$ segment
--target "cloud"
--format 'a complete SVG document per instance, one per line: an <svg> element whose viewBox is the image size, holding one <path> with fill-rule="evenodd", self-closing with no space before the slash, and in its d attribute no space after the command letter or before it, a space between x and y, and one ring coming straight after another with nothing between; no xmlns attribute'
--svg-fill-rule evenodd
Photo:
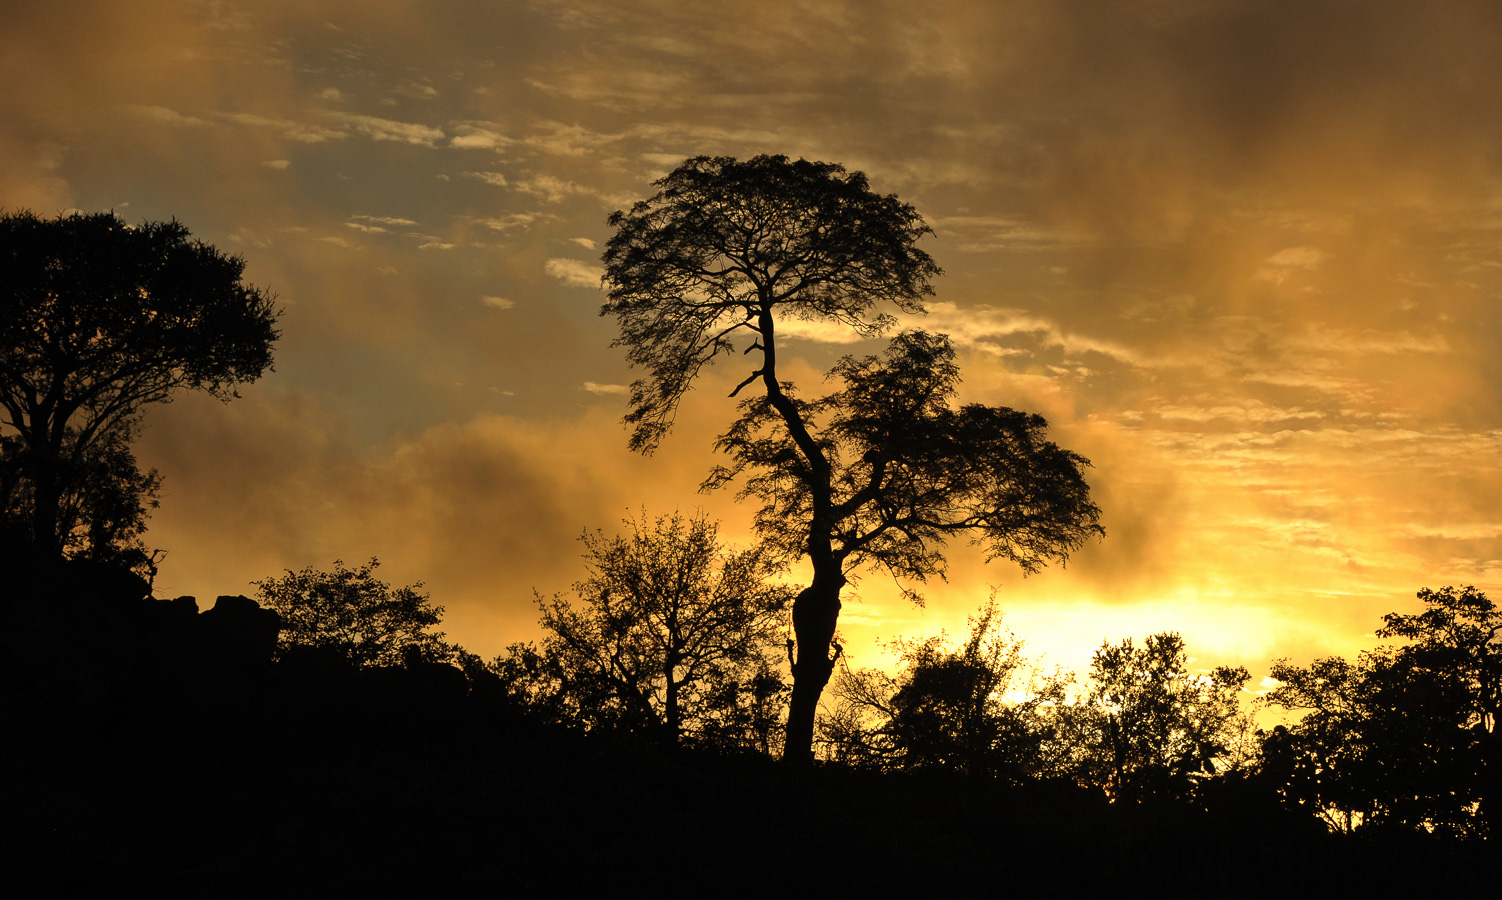
<svg viewBox="0 0 1502 900"><path fill-rule="evenodd" d="M539 131L522 139L526 145L549 155L572 157L582 157L596 153L615 144L620 140L620 136L597 132L577 124L568 125L558 122L544 122Z"/></svg>
<svg viewBox="0 0 1502 900"><path fill-rule="evenodd" d="M500 150L515 144L515 140L499 132L492 127L465 123L452 126L455 135L450 139L450 146L459 149L481 149Z"/></svg>
<svg viewBox="0 0 1502 900"><path fill-rule="evenodd" d="M314 144L334 140L343 140L348 136L343 132L305 123L290 123L283 129L283 137L297 142Z"/></svg>
<svg viewBox="0 0 1502 900"><path fill-rule="evenodd" d="M1270 265L1284 268L1294 267L1312 270L1317 269L1324 255L1321 251L1312 247L1300 246L1287 248L1269 257L1266 262Z"/></svg>
<svg viewBox="0 0 1502 900"><path fill-rule="evenodd" d="M1308 326L1303 333L1286 339L1287 345L1296 350L1352 353L1356 354L1449 353L1452 348L1445 336L1434 333L1426 337L1417 337L1406 331L1394 332L1382 332L1372 329L1356 332L1315 325Z"/></svg>
<svg viewBox="0 0 1502 900"><path fill-rule="evenodd" d="M176 127L201 127L209 125L208 121L192 116L185 115L167 107L157 106L128 105L122 108L127 112L147 120L155 124Z"/></svg>
<svg viewBox="0 0 1502 900"><path fill-rule="evenodd" d="M407 218L383 216L359 215L353 215L352 219L375 223L382 225L401 226L413 226L419 224L415 221Z"/></svg>
<svg viewBox="0 0 1502 900"><path fill-rule="evenodd" d="M496 172L464 172L463 175L470 178L475 178L493 186L504 187L508 185L508 181L502 173Z"/></svg>
<svg viewBox="0 0 1502 900"><path fill-rule="evenodd" d="M474 222L494 231L507 232L517 229L527 229L536 224L554 219L551 215L531 212L512 213L501 216L475 219Z"/></svg>
<svg viewBox="0 0 1502 900"><path fill-rule="evenodd" d="M1250 424L1282 423L1288 421L1317 421L1325 418L1327 414L1321 411L1297 408L1287 409L1276 408L1257 401L1249 401L1242 404L1205 408L1183 407L1169 405L1161 406L1157 411L1159 418L1165 421L1187 422L1201 424L1219 419Z"/></svg>
<svg viewBox="0 0 1502 900"><path fill-rule="evenodd" d="M587 381L582 383L581 389L594 394L603 396L624 395L628 390L625 385L611 384L600 384Z"/></svg>
<svg viewBox="0 0 1502 900"><path fill-rule="evenodd" d="M427 101L435 99L439 96L439 91L434 86L414 82L397 88L393 92L406 98Z"/></svg>
<svg viewBox="0 0 1502 900"><path fill-rule="evenodd" d="M1316 271L1326 255L1318 249L1306 246L1288 247L1267 258L1263 267L1257 270L1256 277L1280 285L1288 278L1291 270Z"/></svg>
<svg viewBox="0 0 1502 900"><path fill-rule="evenodd" d="M345 133L316 125L246 113L217 113L216 118L221 121L246 127L275 129L280 131L282 138L302 143L320 143L332 140L341 140L347 137Z"/></svg>
<svg viewBox="0 0 1502 900"><path fill-rule="evenodd" d="M516 304L512 300L497 296L484 295L480 297L481 304L500 310L505 310L513 308Z"/></svg>
<svg viewBox="0 0 1502 900"><path fill-rule="evenodd" d="M570 242L578 245L586 249L591 250L596 249L596 242L588 238L581 237L570 238Z"/></svg>
<svg viewBox="0 0 1502 900"><path fill-rule="evenodd" d="M263 167L278 170L284 170L290 167L290 161L285 159L277 159L275 160L266 160L259 163Z"/></svg>
<svg viewBox="0 0 1502 900"><path fill-rule="evenodd" d="M595 194L593 189L580 186L574 182L548 175L537 175L515 183L514 189L520 192L540 197L547 203L558 203L570 196L581 194Z"/></svg>
<svg viewBox="0 0 1502 900"><path fill-rule="evenodd" d="M550 275L562 281L570 287L591 288L599 288L603 272L597 265L579 260L564 258L549 258L545 264L545 271Z"/></svg>
<svg viewBox="0 0 1502 900"><path fill-rule="evenodd" d="M437 142L445 138L442 129L414 123L407 123L373 116L342 113L326 113L332 118L345 124L375 141L392 141L427 147L435 147Z"/></svg>

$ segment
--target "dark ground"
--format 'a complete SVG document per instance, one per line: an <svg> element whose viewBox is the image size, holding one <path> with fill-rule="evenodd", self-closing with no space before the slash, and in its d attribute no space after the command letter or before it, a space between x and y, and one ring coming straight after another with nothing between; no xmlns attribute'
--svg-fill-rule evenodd
<svg viewBox="0 0 1502 900"><path fill-rule="evenodd" d="M248 607L232 622L158 600L122 615L77 605L51 617L15 616L3 649L6 765L1 783L10 884L43 884L34 895L117 894L137 886L165 896L433 895L461 890L489 893L653 892L679 896L756 893L986 896L1459 897L1496 880L1487 844L1451 844L1412 834L1342 838L1250 786L1227 786L1208 806L1109 804L1096 792L1068 785L1006 786L948 775L878 775L823 767L794 772L762 757L667 753L622 740L589 737L538 724L448 667L364 671L270 662L264 633Z"/></svg>

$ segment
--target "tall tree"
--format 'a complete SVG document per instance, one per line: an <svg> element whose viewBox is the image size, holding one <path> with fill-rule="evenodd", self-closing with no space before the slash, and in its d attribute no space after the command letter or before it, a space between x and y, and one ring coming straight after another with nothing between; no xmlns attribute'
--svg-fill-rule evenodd
<svg viewBox="0 0 1502 900"><path fill-rule="evenodd" d="M830 374L841 386L821 400L803 400L778 371L778 328L789 319L843 324L864 337L877 337L896 324L884 305L917 314L940 268L915 244L931 231L910 204L871 191L864 175L827 163L763 155L744 162L724 157L693 157L657 183L658 193L609 219L616 230L603 253L609 298L601 313L616 315L629 362L649 372L630 388L631 447L650 454L670 428L680 402L704 367L741 344L759 362L730 396L756 384L757 393L741 403L741 416L718 443L733 461L710 475L708 489L748 474L741 494L762 499L758 533L787 561L807 557L813 576L793 605L797 649L784 757L794 761L811 760L815 709L835 663L831 652L843 588L857 567L875 567L917 582L944 574L943 544L961 534L1029 572L1067 555L1103 531L1080 470L1089 462L1044 440L1046 423L1037 416L986 406L951 407L958 373L947 337L916 332L899 335L882 356L844 359Z"/></svg>
<svg viewBox="0 0 1502 900"><path fill-rule="evenodd" d="M202 390L222 399L235 398L237 385L256 380L270 367L277 315L270 292L243 284L244 261L197 240L178 222L146 222L133 228L112 214L73 214L48 220L22 211L0 216L0 422L16 432L18 470L29 483L29 537L43 558L60 558L69 538L63 500L80 487L70 482L106 442L128 433L143 405L168 401L178 390Z"/></svg>
<svg viewBox="0 0 1502 900"><path fill-rule="evenodd" d="M626 520L628 533L608 538L599 532L583 535L588 576L572 587L579 606L565 594L539 600L546 637L542 651L556 664L563 692L569 696L579 719L660 735L664 743L749 744L765 750L770 742L766 729L779 718L766 702L783 688L772 657L782 633L792 589L766 580L778 570L766 555L755 550L733 551L720 545L717 525L701 515L687 519L676 513L653 522Z"/></svg>

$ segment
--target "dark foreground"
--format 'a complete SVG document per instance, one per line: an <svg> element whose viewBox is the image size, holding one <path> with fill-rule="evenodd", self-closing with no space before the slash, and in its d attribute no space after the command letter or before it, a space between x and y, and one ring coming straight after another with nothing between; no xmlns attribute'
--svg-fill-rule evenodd
<svg viewBox="0 0 1502 900"><path fill-rule="evenodd" d="M1019 893L1061 896L1348 897L1459 896L1494 884L1488 844L1444 842L1411 833L1339 837L1250 782L1228 781L1199 803L1110 804L1098 793L1059 783L1010 786L947 775L878 775L823 767L793 772L763 757L667 753L627 741L580 735L536 723L489 686L444 666L355 671L270 661L250 608L233 624L159 603L144 607L153 624L128 627L95 610L13 621L2 648L6 765L0 784L10 883L46 885L38 896L144 887L166 896L436 895L462 890L502 893L652 892L680 896L752 893L999 896Z"/></svg>
<svg viewBox="0 0 1502 900"><path fill-rule="evenodd" d="M209 709L153 704L61 716L32 713L6 741L17 754L5 777L4 813L15 831L6 854L57 892L142 885L174 894L218 896L433 893L458 889L541 892L617 889L706 894L778 890L891 894L948 890L990 896L1025 890L1072 897L1101 890L1169 896L1453 896L1479 882L1485 846L1446 845L1412 836L1344 840L1247 798L1226 798L1227 811L1112 806L1088 792L1056 787L1004 788L947 777L877 776L823 769L794 773L764 759L669 755L550 730L485 710L477 702L437 703L396 686L352 696L281 696L284 705Z"/></svg>

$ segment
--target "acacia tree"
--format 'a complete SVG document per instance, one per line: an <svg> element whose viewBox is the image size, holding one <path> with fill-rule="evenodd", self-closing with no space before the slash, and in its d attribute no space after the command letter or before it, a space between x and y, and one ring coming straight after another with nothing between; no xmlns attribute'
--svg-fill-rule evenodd
<svg viewBox="0 0 1502 900"><path fill-rule="evenodd" d="M27 483L27 537L43 559L58 559L71 539L65 499L82 488L74 481L100 458L101 446L128 437L142 405L168 401L177 390L202 390L226 400L237 396L235 386L255 380L270 367L277 315L270 292L241 283L244 261L191 238L187 229L176 221L128 225L113 214L73 214L48 220L20 211L0 217L0 422L15 432L17 470ZM142 481L131 465L138 487L155 482Z"/></svg>
<svg viewBox="0 0 1502 900"><path fill-rule="evenodd" d="M542 657L551 661L576 717L600 724L655 733L669 746L687 737L700 744L752 744L765 751L771 741L766 729L779 718L766 702L784 690L770 656L782 633L792 589L766 580L778 570L765 554L754 550L730 551L720 545L717 525L701 515L688 520L676 513L653 522L627 520L628 534L606 538L601 532L583 535L588 576L573 586L578 606L565 594L539 600L546 637Z"/></svg>
<svg viewBox="0 0 1502 900"><path fill-rule="evenodd" d="M841 385L824 399L804 400L778 373L778 327L789 320L834 322L875 338L896 324L882 306L918 314L940 268L915 243L931 231L911 205L870 191L865 176L833 164L762 155L744 162L725 157L693 157L655 184L659 192L608 220L616 230L603 253L609 298L601 313L616 316L629 363L649 372L630 387L630 447L650 454L671 427L678 405L704 367L741 344L757 363L731 396L757 386L719 445L733 463L715 470L704 486L711 489L746 474L742 494L764 501L756 522L760 536L787 562L807 557L813 576L793 604L796 658L784 758L797 762L811 759L816 706L835 666L831 648L839 616L841 591L857 567L875 567L917 582L944 574L944 542L961 534L1030 573L1050 561L1062 561L1089 538L1104 533L1080 470L1089 462L1044 440L1045 421L1013 410L975 405L951 408L958 372L948 338L919 332L899 335L881 356L843 360L830 374Z"/></svg>

